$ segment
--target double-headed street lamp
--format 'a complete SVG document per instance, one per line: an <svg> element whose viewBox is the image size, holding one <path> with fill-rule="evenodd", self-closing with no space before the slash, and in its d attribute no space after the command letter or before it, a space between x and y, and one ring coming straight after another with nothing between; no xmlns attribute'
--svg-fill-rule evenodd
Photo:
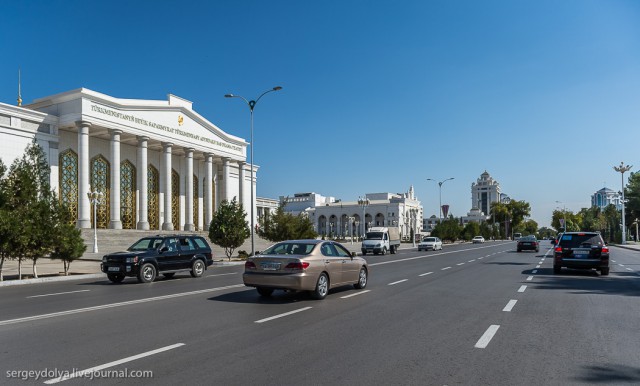
<svg viewBox="0 0 640 386"><path fill-rule="evenodd" d="M433 179L429 178L426 180L436 182L439 186L439 202L440 224L442 221L442 185L447 181L455 179L452 177L439 182Z"/></svg>
<svg viewBox="0 0 640 386"><path fill-rule="evenodd" d="M251 209L251 256L255 255L255 249L254 236L255 232L254 225L254 177L253 156L254 150L253 131L254 125L253 114L254 108L258 101L266 94L270 92L281 90L283 87L277 86L264 92L257 98L254 100L248 100L244 97L239 95L229 94L224 95L227 98L240 98L246 102L250 109L250 147L251 145L250 154L250 170L251 177L250 179L251 183L250 187L251 195L250 203Z"/></svg>
<svg viewBox="0 0 640 386"><path fill-rule="evenodd" d="M89 197L90 202L93 206L94 222L93 220L94 230L94 238L93 253L98 253L97 234L97 206L104 194L105 193L96 190L87 193L88 199Z"/></svg>
<svg viewBox="0 0 640 386"><path fill-rule="evenodd" d="M621 199L622 205L622 244L626 244L626 238L625 209L624 186L624 173L630 170L633 167L630 165L625 165L621 162L620 166L614 167L614 170L621 173L622 181L622 201Z"/></svg>

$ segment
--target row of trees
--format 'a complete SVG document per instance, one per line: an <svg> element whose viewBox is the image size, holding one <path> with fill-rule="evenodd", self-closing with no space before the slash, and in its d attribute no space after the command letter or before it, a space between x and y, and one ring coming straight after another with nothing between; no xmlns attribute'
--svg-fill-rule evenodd
<svg viewBox="0 0 640 386"><path fill-rule="evenodd" d="M488 221L480 223L470 222L465 225L461 224L461 221L451 216L435 226L432 235L448 241L464 240L469 241L474 237L480 235L487 239L506 239L511 237L514 232L518 232L526 234L537 234L538 230L538 225L534 220L526 219L530 214L530 204L524 201L513 200L508 203L503 203L495 202L491 204L491 209L492 215Z"/></svg>
<svg viewBox="0 0 640 386"><path fill-rule="evenodd" d="M220 205L219 209L215 212L209 228L209 237L211 242L224 248L226 256L230 259L236 249L241 246L250 235L250 227L246 220L246 213L241 205L234 199L230 202L224 200ZM274 214L267 213L259 219L260 227L256 227L256 233L262 238L274 242L293 239L312 239L318 236L313 229L313 224L309 218L301 214L296 216L283 211L285 203L281 203Z"/></svg>
<svg viewBox="0 0 640 386"><path fill-rule="evenodd" d="M22 266L25 261L32 261L34 277L38 277L37 270L37 262L39 258L46 256L63 261L65 274L67 274L72 261L80 257L86 249L79 230L65 220L69 218L68 210L57 198L49 183L50 171L44 152L34 140L27 148L23 156L15 160L8 170L0 159L0 281L4 280L2 271L5 260L18 260L18 278L22 279Z"/></svg>

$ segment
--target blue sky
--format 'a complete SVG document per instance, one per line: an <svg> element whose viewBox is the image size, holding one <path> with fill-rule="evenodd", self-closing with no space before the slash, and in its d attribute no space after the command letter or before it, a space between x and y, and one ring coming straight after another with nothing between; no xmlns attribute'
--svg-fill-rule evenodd
<svg viewBox="0 0 640 386"><path fill-rule="evenodd" d="M19 1L0 4L0 36L3 52L0 67L0 102L15 104L17 89L17 70L21 68L23 102L77 88L84 87L120 98L165 100L168 92L193 101L195 110L225 131L249 140L249 108L238 99L224 99L223 94L234 93L251 99L278 84L283 90L265 96L255 108L254 161L260 168L257 196L276 198L282 195L312 191L348 201L369 192L406 192L412 184L428 215L438 213L438 188L430 179L456 178L443 185L443 199L456 217L471 210L471 186L485 169L500 182L504 194L531 203L533 219L547 227L558 200L573 212L590 205L590 195L605 185L619 191L622 179L612 168L622 161L640 168L640 2L605 0L527 1L179 1Z"/></svg>

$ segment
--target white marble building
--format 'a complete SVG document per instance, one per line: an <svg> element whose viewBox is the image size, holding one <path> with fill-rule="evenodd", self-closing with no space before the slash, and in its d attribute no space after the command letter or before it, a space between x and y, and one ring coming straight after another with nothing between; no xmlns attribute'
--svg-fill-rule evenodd
<svg viewBox="0 0 640 386"><path fill-rule="evenodd" d="M325 197L315 193L300 193L290 197L280 196L281 200L288 200L284 210L293 214L306 213L312 221L315 231L321 235L340 237L361 236L371 226L399 226L403 238L408 238L412 228L416 234L422 232L423 220L423 209L421 203L415 195L412 185L407 193L370 193L365 195L363 200L346 201L338 200L332 197ZM364 201L366 206L361 205Z"/></svg>
<svg viewBox="0 0 640 386"><path fill-rule="evenodd" d="M603 210L610 205L614 205L618 211L622 211L622 197L620 193L608 188L604 187L603 188L594 193L591 197L591 207L598 207Z"/></svg>
<svg viewBox="0 0 640 386"><path fill-rule="evenodd" d="M488 172L484 171L474 184L473 182L471 187L472 207L472 212L475 208L488 217L491 216L491 202L500 202L502 198L501 193L500 184L490 176Z"/></svg>
<svg viewBox="0 0 640 386"><path fill-rule="evenodd" d="M93 215L88 193L95 190L101 194L96 222L99 228L186 230L207 229L213 212L222 200L236 198L250 214L251 188L255 194L256 180L251 181L249 165L246 161L247 141L226 133L193 110L191 102L173 95L164 100L120 99L82 88L36 100L23 108L0 103L0 156L7 165L22 154L34 137L44 150L51 168L51 184L72 211L72 220L81 228L92 228Z"/></svg>

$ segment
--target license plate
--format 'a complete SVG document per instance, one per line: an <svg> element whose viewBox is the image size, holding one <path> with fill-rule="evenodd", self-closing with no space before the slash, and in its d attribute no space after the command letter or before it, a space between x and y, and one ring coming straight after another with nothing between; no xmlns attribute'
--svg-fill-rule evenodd
<svg viewBox="0 0 640 386"><path fill-rule="evenodd" d="M575 252L574 253L574 257L579 258L585 258L589 256L589 253L585 252L581 252L577 251Z"/></svg>
<svg viewBox="0 0 640 386"><path fill-rule="evenodd" d="M119 272L120 270L120 268L118 267L111 266L113 267L108 267L108 271L113 272Z"/></svg>
<svg viewBox="0 0 640 386"><path fill-rule="evenodd" d="M281 264L279 263L262 263L261 266L264 271L274 271L279 269Z"/></svg>

